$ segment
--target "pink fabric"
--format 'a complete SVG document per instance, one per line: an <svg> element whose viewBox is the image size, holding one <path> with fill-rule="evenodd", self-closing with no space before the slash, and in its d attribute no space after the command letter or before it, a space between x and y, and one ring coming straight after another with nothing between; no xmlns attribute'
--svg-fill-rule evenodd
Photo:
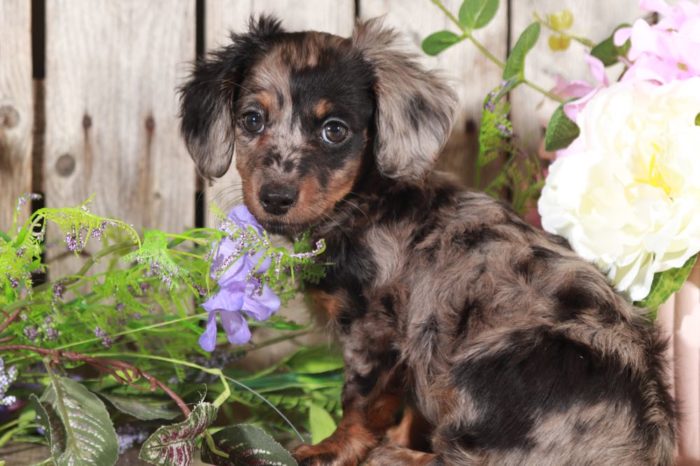
<svg viewBox="0 0 700 466"><path fill-rule="evenodd" d="M678 450L679 455L678 464L683 466L700 465L700 266L696 266L686 284L662 306L659 312L658 322L670 339L668 355L670 361L669 370L674 393L682 414Z"/></svg>

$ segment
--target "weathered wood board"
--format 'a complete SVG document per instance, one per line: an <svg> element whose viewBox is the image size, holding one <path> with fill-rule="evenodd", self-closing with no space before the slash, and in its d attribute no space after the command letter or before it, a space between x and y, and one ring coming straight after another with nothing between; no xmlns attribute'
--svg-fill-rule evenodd
<svg viewBox="0 0 700 466"><path fill-rule="evenodd" d="M18 197L31 191L32 175L31 152L32 148L33 113L32 57L31 42L31 2L24 0L3 0L0 4L0 230L6 231L10 228ZM28 212L28 205L21 210L24 215Z"/></svg>
<svg viewBox="0 0 700 466"><path fill-rule="evenodd" d="M195 171L179 133L177 88L185 77L190 62L195 56L195 2L172 0L127 0L116 2L108 0L54 0L47 2L46 131L44 170L48 206L73 206L94 195L91 210L102 215L118 217L140 228L156 227L176 231L194 224Z"/></svg>

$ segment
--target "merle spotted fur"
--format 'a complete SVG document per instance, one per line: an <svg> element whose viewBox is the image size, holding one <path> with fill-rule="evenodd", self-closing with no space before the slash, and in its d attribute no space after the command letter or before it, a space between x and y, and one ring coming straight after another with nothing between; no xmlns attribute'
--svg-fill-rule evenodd
<svg viewBox="0 0 700 466"><path fill-rule="evenodd" d="M562 240L528 226L504 205L484 195L463 190L431 168L449 133L457 98L437 74L424 70L401 45L397 34L377 21L359 23L350 39L317 32L286 33L275 18L260 17L245 34L233 35L231 44L198 63L182 92L182 131L194 159L204 177L219 177L227 170L235 150L246 206L267 229L291 236L305 229L328 242L327 260L333 264L323 281L310 291L314 301L334 327L344 348L347 375L343 396L344 414L336 432L318 445L298 447L295 454L302 465L425 465L672 465L675 434L674 406L664 379L663 344L657 329L609 285L604 275L576 256Z"/></svg>

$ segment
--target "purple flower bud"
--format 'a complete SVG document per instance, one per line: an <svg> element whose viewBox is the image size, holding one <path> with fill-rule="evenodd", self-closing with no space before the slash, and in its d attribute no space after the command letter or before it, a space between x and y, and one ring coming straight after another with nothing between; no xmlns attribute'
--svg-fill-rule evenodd
<svg viewBox="0 0 700 466"><path fill-rule="evenodd" d="M57 329L53 327L48 327L45 332L45 338L46 340L53 341L57 339L59 335L59 333Z"/></svg>
<svg viewBox="0 0 700 466"><path fill-rule="evenodd" d="M27 339L33 342L38 336L38 331L36 327L34 326L28 326L23 329L23 333Z"/></svg>
<svg viewBox="0 0 700 466"><path fill-rule="evenodd" d="M59 282L53 285L53 295L55 299L60 299L63 297L65 290L65 286L63 283Z"/></svg>
<svg viewBox="0 0 700 466"><path fill-rule="evenodd" d="M94 335L99 338L103 338L107 336L106 332L98 326L96 326L94 330Z"/></svg>
<svg viewBox="0 0 700 466"><path fill-rule="evenodd" d="M15 278L8 275L7 274L7 279L8 279L12 288L17 288L19 285L19 281Z"/></svg>
<svg viewBox="0 0 700 466"><path fill-rule="evenodd" d="M78 250L78 243L74 229L72 232L66 233L65 239L66 245L68 250L74 252Z"/></svg>
<svg viewBox="0 0 700 466"><path fill-rule="evenodd" d="M117 303L115 307L116 310L120 312L121 312L125 309L125 305L122 303Z"/></svg>

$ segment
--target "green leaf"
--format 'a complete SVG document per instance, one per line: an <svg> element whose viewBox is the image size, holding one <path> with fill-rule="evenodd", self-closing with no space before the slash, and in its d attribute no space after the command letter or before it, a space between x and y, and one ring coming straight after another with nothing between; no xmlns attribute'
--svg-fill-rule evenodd
<svg viewBox="0 0 700 466"><path fill-rule="evenodd" d="M292 356L286 364L290 369L299 373L314 374L327 372L343 368L344 365L342 357L338 352L333 351L325 346L319 346L301 350Z"/></svg>
<svg viewBox="0 0 700 466"><path fill-rule="evenodd" d="M563 105L560 105L553 114L548 124L545 134L545 150L552 151L561 149L566 147L578 137L580 133L580 129L565 113L563 109Z"/></svg>
<svg viewBox="0 0 700 466"><path fill-rule="evenodd" d="M66 441L66 434L65 429L60 419L50 404L41 402L39 398L34 394L30 394L30 399L35 408L38 423L44 428L49 445L50 452L53 458L60 456L65 449Z"/></svg>
<svg viewBox="0 0 700 466"><path fill-rule="evenodd" d="M309 425L312 438L312 443L316 444L329 437L336 430L336 426L335 422L329 413L323 408L312 402L309 407Z"/></svg>
<svg viewBox="0 0 700 466"><path fill-rule="evenodd" d="M462 4L459 11L459 23L466 29L479 29L485 27L495 16L499 6L499 0L465 0Z"/></svg>
<svg viewBox="0 0 700 466"><path fill-rule="evenodd" d="M425 53L431 56L437 55L449 47L463 40L462 38L450 31L444 30L433 33L423 40L422 44L422 48Z"/></svg>
<svg viewBox="0 0 700 466"><path fill-rule="evenodd" d="M217 449L229 455L227 459L211 451L209 445L203 444L201 453L202 461L219 466L297 466L297 463L288 451L286 450L267 433L258 427L243 424L224 428L213 435L214 442Z"/></svg>
<svg viewBox="0 0 700 466"><path fill-rule="evenodd" d="M503 79L508 80L516 78L520 80L524 79L524 69L526 56L536 43L540 34L540 24L536 22L529 25L522 33L516 42L508 57L504 68Z"/></svg>
<svg viewBox="0 0 700 466"><path fill-rule="evenodd" d="M107 411L101 400L82 385L68 378L51 374L51 382L37 404L37 411L49 434L52 456L57 466L75 466L112 465L117 462L118 448L118 440ZM61 424L63 431L57 426Z"/></svg>
<svg viewBox="0 0 700 466"><path fill-rule="evenodd" d="M614 44L614 35L617 30L624 27L629 27L629 24L624 24L617 27L613 33L607 38L593 47L591 50L591 55L601 60L606 67L614 64L619 61L619 57L625 55L629 49L630 45L629 41L619 47Z"/></svg>
<svg viewBox="0 0 700 466"><path fill-rule="evenodd" d="M698 113L695 117L695 118L694 122L696 126L700 126L700 113Z"/></svg>
<svg viewBox="0 0 700 466"><path fill-rule="evenodd" d="M217 407L210 403L200 403L195 407L187 418L182 422L158 428L143 444L139 454L139 458L151 464L169 466L188 466L192 464L196 439L215 421L217 413Z"/></svg>
<svg viewBox="0 0 700 466"><path fill-rule="evenodd" d="M182 413L176 409L174 409L174 405L171 401L141 396L129 396L100 393L101 396L109 401L115 408L140 420L147 420L164 419L171 420L177 417Z"/></svg>
<svg viewBox="0 0 700 466"><path fill-rule="evenodd" d="M658 307L662 305L672 294L679 290L690 274L699 256L695 255L688 259L682 267L665 271L655 274L649 295L643 300L635 303L638 307L645 308L649 310L652 317L655 318Z"/></svg>

